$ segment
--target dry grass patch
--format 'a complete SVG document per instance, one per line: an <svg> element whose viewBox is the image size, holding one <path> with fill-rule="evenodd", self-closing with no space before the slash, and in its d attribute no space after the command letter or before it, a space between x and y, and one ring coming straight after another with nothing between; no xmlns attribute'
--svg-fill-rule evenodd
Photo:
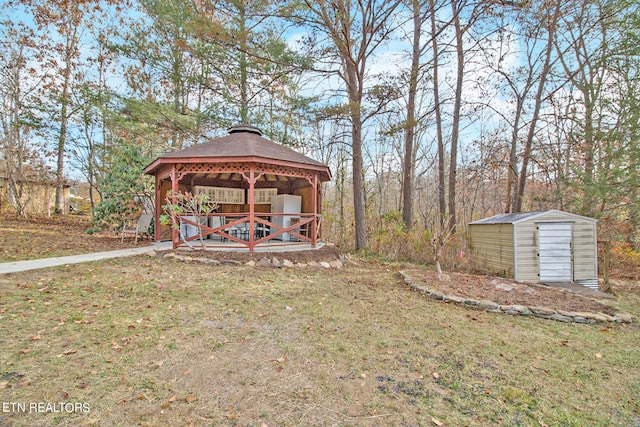
<svg viewBox="0 0 640 427"><path fill-rule="evenodd" d="M412 425L483 426L589 426L633 425L639 421L640 401L640 336L637 324L604 326L573 325L482 312L430 300L408 290L393 267L369 261L338 270L314 269L260 269L183 263L165 259L138 257L0 276L0 319L4 332L0 338L0 395L2 402L77 402L90 404L88 413L0 413L1 425L240 425L244 426L343 425L369 426ZM621 305L637 316L638 295L629 291Z"/></svg>
<svg viewBox="0 0 640 427"><path fill-rule="evenodd" d="M90 226L90 218L78 216L52 217L41 216L27 219L8 214L0 214L0 262L9 262L50 257L66 256L93 252L122 249L136 246L131 236L125 237L125 242L121 243L119 234L106 232L90 235L85 232ZM150 245L150 240L141 240L138 245Z"/></svg>

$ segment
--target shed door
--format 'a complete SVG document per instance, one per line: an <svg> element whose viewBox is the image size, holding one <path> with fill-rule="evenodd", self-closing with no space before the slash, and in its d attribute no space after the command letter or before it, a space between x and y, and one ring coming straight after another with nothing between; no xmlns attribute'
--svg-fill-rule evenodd
<svg viewBox="0 0 640 427"><path fill-rule="evenodd" d="M572 269L572 223L539 223L538 228L539 281L544 282L570 282L573 280Z"/></svg>

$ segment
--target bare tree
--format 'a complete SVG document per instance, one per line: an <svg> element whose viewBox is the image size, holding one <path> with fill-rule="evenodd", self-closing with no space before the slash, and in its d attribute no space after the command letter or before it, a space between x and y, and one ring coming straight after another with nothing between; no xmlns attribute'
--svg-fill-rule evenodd
<svg viewBox="0 0 640 427"><path fill-rule="evenodd" d="M442 108L440 98L439 59L440 55L438 39L436 35L438 31L436 16L437 9L436 4L436 0L429 0L431 29L432 35L431 42L433 61L432 75L434 99L434 111L436 119L436 133L437 147L438 169L438 182L437 186L438 208L440 218L444 221L446 210L446 193L445 178L446 174L445 167L445 156L443 130Z"/></svg>
<svg viewBox="0 0 640 427"><path fill-rule="evenodd" d="M29 134L38 125L34 120L33 108L37 102L37 90L41 82L38 76L32 73L28 79L27 59L25 51L33 47L32 33L26 28L7 27L0 62L0 126L0 172L4 173L7 179L9 200L19 216L26 216L27 208L36 192L36 187L44 182L45 171L42 161L31 145Z"/></svg>
<svg viewBox="0 0 640 427"><path fill-rule="evenodd" d="M416 117L416 98L418 90L418 85L420 69L420 59L422 55L421 37L422 31L422 25L424 21L424 8L420 0L411 0L412 19L413 25L411 61L409 76L408 98L406 108L406 120L404 134L403 170L402 185L402 206L403 220L407 228L411 228L413 221L413 193L415 169L414 155L417 122Z"/></svg>
<svg viewBox="0 0 640 427"><path fill-rule="evenodd" d="M383 43L387 40L393 29L391 24L396 10L400 4L401 0L387 0L377 1L373 0L359 1L337 0L329 1L325 0L313 1L305 0L306 10L297 17L316 32L323 35L329 47L324 50L323 54L335 59L340 68L323 71L336 74L345 84L347 101L346 112L351 125L351 140L355 230L355 249L364 249L367 245L365 218L364 171L363 150L363 125L367 117L363 115L362 106L367 86L367 75L369 71L369 60Z"/></svg>
<svg viewBox="0 0 640 427"><path fill-rule="evenodd" d="M522 209L523 200L528 173L528 165L531 159L532 149L533 144L536 133L536 128L545 94L547 80L552 64L552 56L557 25L560 14L561 0L555 0L555 2L545 2L542 10L546 19L542 19L542 24L547 33L547 37L541 72L537 82L538 86L534 100L534 107L525 142L524 151L522 157L522 165L520 171L516 196L512 204L512 212L520 212Z"/></svg>
<svg viewBox="0 0 640 427"><path fill-rule="evenodd" d="M43 44L41 55L46 58L46 66L49 72L49 85L52 97L52 120L58 123L56 162L56 187L55 210L58 214L66 213L64 188L65 178L65 150L67 145L68 127L73 108L71 95L76 76L75 72L80 55L79 47L81 27L86 7L92 0L60 1L45 2L40 0L32 3L32 9L36 23L42 28L48 30L53 29L52 34L56 34L60 38L50 35Z"/></svg>

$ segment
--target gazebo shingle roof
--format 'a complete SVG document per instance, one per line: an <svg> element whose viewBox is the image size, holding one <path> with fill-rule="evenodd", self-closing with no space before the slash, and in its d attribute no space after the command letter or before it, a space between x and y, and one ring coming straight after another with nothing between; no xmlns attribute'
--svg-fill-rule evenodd
<svg viewBox="0 0 640 427"><path fill-rule="evenodd" d="M327 170L327 179L331 176L327 166L322 163L297 152L290 148L274 142L261 136L259 129L246 125L238 125L229 129L229 134L223 137L215 138L203 143L194 145L185 149L161 155L151 164L145 168L145 173L151 173L163 163L174 163L178 160L188 161L196 158L200 161L213 160L217 158L231 159L236 158L240 160L248 158L261 159L268 161L280 161L302 165L310 166L314 169L322 168Z"/></svg>

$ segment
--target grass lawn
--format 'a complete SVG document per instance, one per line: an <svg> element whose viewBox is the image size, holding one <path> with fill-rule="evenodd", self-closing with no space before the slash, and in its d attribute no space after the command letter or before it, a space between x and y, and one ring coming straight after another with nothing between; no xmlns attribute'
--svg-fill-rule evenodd
<svg viewBox="0 0 640 427"><path fill-rule="evenodd" d="M634 426L640 424L640 328L636 325L580 325L484 312L431 300L408 290L395 270L400 267L363 259L340 270L296 269L258 269L247 267L215 266L139 256L0 276L0 425L17 426L48 425L293 426ZM639 317L637 283L626 283L615 304Z"/></svg>

